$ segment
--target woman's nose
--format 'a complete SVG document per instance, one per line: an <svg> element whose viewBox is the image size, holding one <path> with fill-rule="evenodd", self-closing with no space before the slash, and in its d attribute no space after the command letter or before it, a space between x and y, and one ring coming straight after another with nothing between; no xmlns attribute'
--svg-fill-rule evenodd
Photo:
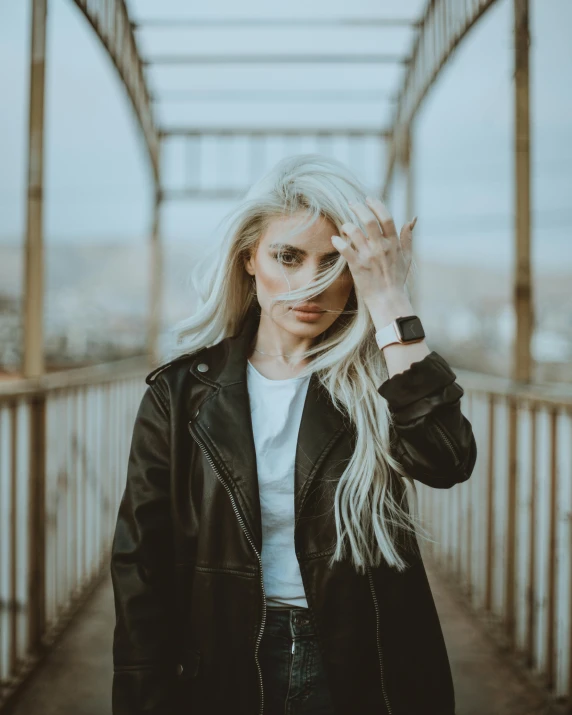
<svg viewBox="0 0 572 715"><path fill-rule="evenodd" d="M301 278L305 283L310 283L318 278L318 276L322 269L320 264L309 263L304 268L302 272Z"/></svg>

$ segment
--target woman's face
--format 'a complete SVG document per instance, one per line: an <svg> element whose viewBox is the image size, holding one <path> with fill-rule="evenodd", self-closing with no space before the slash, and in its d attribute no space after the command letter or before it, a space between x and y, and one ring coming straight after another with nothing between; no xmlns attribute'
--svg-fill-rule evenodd
<svg viewBox="0 0 572 715"><path fill-rule="evenodd" d="M248 273L255 276L257 297L263 314L269 316L276 324L299 337L310 338L318 336L330 326L344 309L353 284L348 266L334 283L319 295L309 301L292 301L271 306L271 297L281 293L307 286L314 281L318 273L333 263L339 255L331 242L331 236L338 233L335 225L323 216L311 227L293 236L286 237L287 232L304 218L304 214L298 214L291 217L280 217L273 220L259 241L254 255L249 258L245 266ZM308 313L308 306L314 309Z"/></svg>

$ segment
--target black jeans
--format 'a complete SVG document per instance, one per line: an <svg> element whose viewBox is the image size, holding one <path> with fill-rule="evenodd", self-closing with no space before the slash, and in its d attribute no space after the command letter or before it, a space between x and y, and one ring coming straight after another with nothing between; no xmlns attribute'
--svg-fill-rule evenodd
<svg viewBox="0 0 572 715"><path fill-rule="evenodd" d="M296 607L268 608L265 626L259 649L259 657L262 673L264 692L264 715L333 715L333 706L315 633L308 615L308 609Z"/></svg>

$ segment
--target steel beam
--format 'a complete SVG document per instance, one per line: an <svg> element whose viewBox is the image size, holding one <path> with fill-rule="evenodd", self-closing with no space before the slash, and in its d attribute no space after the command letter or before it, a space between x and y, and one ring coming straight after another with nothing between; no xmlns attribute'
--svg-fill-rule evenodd
<svg viewBox="0 0 572 715"><path fill-rule="evenodd" d="M248 187L239 188L231 187L222 187L218 188L196 188L166 189L162 192L164 201L193 200L234 200L243 197L248 189Z"/></svg>
<svg viewBox="0 0 572 715"><path fill-rule="evenodd" d="M400 160L405 178L406 183L405 212L405 220L409 222L414 218L415 214L416 199L415 194L414 150L412 142L412 131L409 131L405 142L402 148L402 154ZM413 306L420 309L418 292L419 288L418 284L413 278L413 271L410 269L407 283L411 301ZM412 248L413 260L415 260L417 253L417 233L414 231L412 239Z"/></svg>
<svg viewBox="0 0 572 715"><path fill-rule="evenodd" d="M140 55L126 5L125 0L73 0L90 23L99 39L105 48L119 75L127 92L145 141L156 186L160 183L159 148L158 134L154 117L153 109Z"/></svg>
<svg viewBox="0 0 572 715"><path fill-rule="evenodd" d="M458 45L474 25L497 0L431 0L427 4L413 50L399 94L392 122L394 140L389 151L383 190L384 194L388 193L388 187L392 180L398 154L402 150L397 146L407 140L407 135L410 125L424 98Z"/></svg>
<svg viewBox="0 0 572 715"><path fill-rule="evenodd" d="M417 26L419 22L415 19L403 18L386 18L374 17L352 18L248 18L151 18L131 22L134 30L147 29L176 29L194 27L213 27L217 28L226 27L277 27L281 29L288 27L302 28L307 27L329 28L334 27L386 27L390 28L399 27L409 28Z"/></svg>
<svg viewBox="0 0 572 715"><path fill-rule="evenodd" d="M164 201L207 200L237 200L243 198L249 189L249 185L242 187L199 188L166 189L162 192Z"/></svg>
<svg viewBox="0 0 572 715"><path fill-rule="evenodd" d="M161 329L163 286L163 248L161 238L161 215L163 199L162 191L156 191L154 200L149 253L150 258L149 273L150 284L149 295L148 330L148 354L151 367L155 366L160 359L159 350L159 341Z"/></svg>
<svg viewBox="0 0 572 715"><path fill-rule="evenodd" d="M513 298L516 318L516 332L513 351L513 378L518 381L529 382L532 376L531 343L533 328L533 310L531 268L531 190L530 163L530 138L529 53L530 36L529 29L529 0L514 0L514 99L515 114L514 137L515 197L515 260Z"/></svg>
<svg viewBox="0 0 572 715"><path fill-rule="evenodd" d="M205 127L174 127L161 130L160 138L210 136L244 137L259 136L321 136L376 137L382 139L386 139L391 136L389 132L375 128L363 128L333 127L329 128L317 127L270 127L266 126L252 127L229 126L223 127L203 126Z"/></svg>
<svg viewBox="0 0 572 715"><path fill-rule="evenodd" d="M388 54L370 54L346 53L320 54L316 53L302 54L287 53L265 54L225 53L220 55L214 54L185 54L159 55L142 60L144 65L153 67L162 66L187 65L232 65L245 64L252 65L265 64L355 64L406 64L410 61L407 56Z"/></svg>
<svg viewBox="0 0 572 715"><path fill-rule="evenodd" d="M24 276L24 313L23 317L24 337L22 373L26 377L40 377L44 372L44 333L43 328L44 282L43 218L44 114L46 39L47 0L32 0L31 39L30 48L29 117L26 236Z"/></svg>
<svg viewBox="0 0 572 715"><path fill-rule="evenodd" d="M258 100L281 102L300 101L317 103L333 101L358 102L367 102L380 101L395 102L396 98L388 92L376 90L350 90L346 91L326 90L256 90L238 89L206 90L198 89L194 90L170 90L153 94L150 100L154 102L182 102L194 100L212 102Z"/></svg>

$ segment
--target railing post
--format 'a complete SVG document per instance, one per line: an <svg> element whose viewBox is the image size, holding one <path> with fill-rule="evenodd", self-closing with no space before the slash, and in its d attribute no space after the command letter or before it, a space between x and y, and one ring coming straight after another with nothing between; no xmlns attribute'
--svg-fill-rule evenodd
<svg viewBox="0 0 572 715"><path fill-rule="evenodd" d="M548 557L547 614L547 631L546 635L547 663L546 667L547 685L550 689L554 687L556 663L555 659L556 611L556 582L557 558L556 554L557 544L557 518L558 467L557 452L558 448L557 435L557 421L558 413L556 409L552 409L550 415L550 479L549 502L549 535L548 540L549 548Z"/></svg>
<svg viewBox="0 0 572 715"><path fill-rule="evenodd" d="M531 484L529 518L529 557L527 578L528 582L527 605L526 651L527 665L532 668L534 664L534 644L536 621L536 611L535 607L536 591L535 579L537 556L537 536L536 532L537 512L537 410L535 405L531 409L531 442L530 446Z"/></svg>
<svg viewBox="0 0 572 715"><path fill-rule="evenodd" d="M409 222L414 218L415 206L415 176L413 163L413 150L412 127L410 125L404 135L403 142L401 149L401 161L406 178L406 192L405 221ZM415 281L412 281L409 290L412 305L416 306L416 295L418 287ZM414 233L412 248L415 256L415 235ZM410 270L410 276L412 275Z"/></svg>
<svg viewBox="0 0 572 715"><path fill-rule="evenodd" d="M494 519L495 515L494 500L494 468L495 430L495 401L494 396L489 395L488 404L488 446L487 475L486 496L487 500L486 507L486 563L485 586L485 607L487 611L492 611L492 601L494 565Z"/></svg>
<svg viewBox="0 0 572 715"><path fill-rule="evenodd" d="M508 405L508 478L507 513L506 565L505 582L505 606L506 632L511 650L515 647L515 610L516 606L515 591L516 567L516 513L517 461L517 404L515 400L509 398Z"/></svg>
<svg viewBox="0 0 572 715"><path fill-rule="evenodd" d="M515 268L514 301L516 320L516 333L514 343L513 373L515 380L527 382L531 380L531 360L530 347L533 324L533 311L530 257L530 194L531 190L530 173L530 111L529 88L529 0L514 0L514 57L515 97L515 135L514 139L516 195L515 216L516 264Z"/></svg>
<svg viewBox="0 0 572 715"><path fill-rule="evenodd" d="M45 419L46 407L46 394L39 394L30 402L30 436L29 509L29 533L28 556L29 563L28 580L29 630L29 646L32 653L39 654L42 648L42 640L46 626L46 511L45 507L46 431Z"/></svg>
<svg viewBox="0 0 572 715"><path fill-rule="evenodd" d="M44 110L46 34L47 0L32 0L32 9L30 57L29 119L26 238L24 277L24 343L22 372L27 377L35 377L44 373L43 336L43 174Z"/></svg>
<svg viewBox="0 0 572 715"><path fill-rule="evenodd" d="M148 345L148 351L151 367L159 362L159 346L163 284L163 248L161 244L160 225L160 218L162 202L162 192L158 187L155 193L152 224L150 252L150 275Z"/></svg>
<svg viewBox="0 0 572 715"><path fill-rule="evenodd" d="M18 507L17 496L18 466L18 453L17 449L18 441L17 429L18 423L17 404L14 400L9 406L10 422L10 524L9 536L10 542L9 561L10 565L9 590L9 639L8 672L12 673L16 671L18 656L17 650L18 618L17 580L18 572L17 552L18 544L18 525L17 521Z"/></svg>

